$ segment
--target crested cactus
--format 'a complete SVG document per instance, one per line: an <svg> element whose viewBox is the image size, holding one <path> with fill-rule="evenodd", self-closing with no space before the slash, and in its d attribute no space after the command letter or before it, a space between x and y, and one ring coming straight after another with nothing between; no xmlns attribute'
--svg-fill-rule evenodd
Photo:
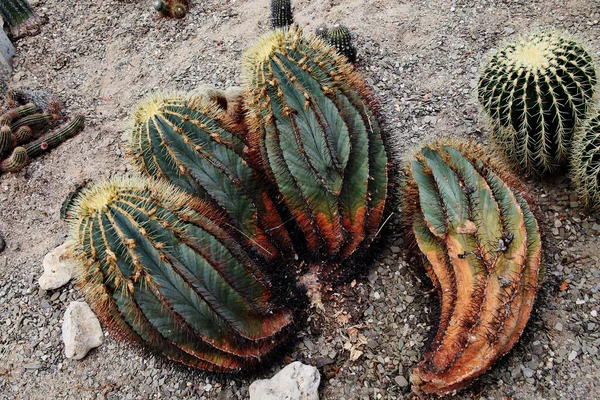
<svg viewBox="0 0 600 400"><path fill-rule="evenodd" d="M23 145L27 152L29 158L34 157L46 151L56 147L66 140L74 136L82 130L84 125L84 117L81 115L77 115L64 125L32 142Z"/></svg>
<svg viewBox="0 0 600 400"><path fill-rule="evenodd" d="M441 313L437 334L429 351L419 365L410 372L414 392L429 394L446 394L464 387L488 369L500 357L510 350L520 336L528 320L543 273L540 263L541 243L537 222L518 188L518 181L502 168L500 162L492 158L476 145L469 143L438 142L422 148L408 165L404 212L408 227L424 257L424 265L440 297Z"/></svg>
<svg viewBox="0 0 600 400"><path fill-rule="evenodd" d="M274 305L268 282L250 256L229 234L218 211L168 184L156 181L113 179L83 190L74 201L69 213L72 236L80 259L79 282L102 322L123 335L145 343L154 350L177 362L214 372L232 373L253 368L272 355L289 334L293 316L289 310Z"/></svg>
<svg viewBox="0 0 600 400"><path fill-rule="evenodd" d="M357 52L355 47L353 43L352 36L349 29L345 25L336 24L333 28L329 30L326 37L326 41L332 45L338 52L348 58L349 62L355 62L357 57Z"/></svg>
<svg viewBox="0 0 600 400"><path fill-rule="evenodd" d="M387 158L380 127L375 114L373 99L364 82L346 61L320 39L302 32L300 28L293 25L289 29L270 32L244 56L243 68L249 132L250 151L253 159L265 169L267 178L276 184L284 202L304 236L308 250L323 257L345 259L358 249L367 247L379 229L387 196L388 174Z"/></svg>
<svg viewBox="0 0 600 400"><path fill-rule="evenodd" d="M16 172L21 170L27 165L28 161L27 151L22 147L16 147L13 151L10 157L0 162L0 172Z"/></svg>
<svg viewBox="0 0 600 400"><path fill-rule="evenodd" d="M600 211L600 112L596 111L596 113L586 120L581 129L575 134L571 158L571 177L574 183L580 198L584 204L593 210Z"/></svg>
<svg viewBox="0 0 600 400"><path fill-rule="evenodd" d="M491 137L499 149L504 152L513 163L525 171L540 174L557 170L566 164L574 131L587 111L592 99L597 78L592 58L581 45L574 41L551 33L538 33L505 46L495 53L484 68L478 82L478 97L491 124Z"/></svg>
<svg viewBox="0 0 600 400"><path fill-rule="evenodd" d="M271 0L270 7L271 5L271 25L274 29L281 28L286 28L294 23L292 7L291 0Z"/></svg>
<svg viewBox="0 0 600 400"><path fill-rule="evenodd" d="M277 213L264 185L249 165L244 154L245 144L242 133L229 115L216 104L201 97L182 95L159 95L139 105L134 117L134 128L130 137L129 152L135 166L145 175L168 180L190 193L209 201L225 210L230 217L229 223L245 236L251 246L267 257L272 258L278 254L277 246L284 249L289 248L291 243L282 221Z"/></svg>

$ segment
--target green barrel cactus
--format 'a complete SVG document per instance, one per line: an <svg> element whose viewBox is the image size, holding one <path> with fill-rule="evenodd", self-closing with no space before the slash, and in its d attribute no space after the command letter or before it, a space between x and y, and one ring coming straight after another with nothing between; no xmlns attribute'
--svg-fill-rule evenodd
<svg viewBox="0 0 600 400"><path fill-rule="evenodd" d="M257 45L245 54L242 68L244 79L246 105L248 109L247 125L252 158L260 161L268 177L276 186L305 239L307 249L323 258L346 258L360 248L366 248L379 230L387 197L388 175L387 157L380 126L374 110L373 98L364 82L347 61L317 37L302 32L300 28L293 25L290 29L273 31L264 36Z"/></svg>
<svg viewBox="0 0 600 400"><path fill-rule="evenodd" d="M271 0L270 7L271 5L271 26L275 29L288 27L294 23L292 7L291 0Z"/></svg>
<svg viewBox="0 0 600 400"><path fill-rule="evenodd" d="M581 201L587 206L593 210L600 211L600 112L596 111L583 125L581 129L575 135L571 157L571 177L575 185Z"/></svg>
<svg viewBox="0 0 600 400"><path fill-rule="evenodd" d="M224 209L230 217L228 224L233 226L247 238L249 244L266 257L272 258L279 254L278 248L289 249L291 242L283 223L268 195L266 187L251 167L244 152L245 147L244 134L226 111L207 99L190 95L158 95L139 105L134 117L134 128L131 133L128 152L139 171L152 178L168 180L183 189Z"/></svg>
<svg viewBox="0 0 600 400"><path fill-rule="evenodd" d="M219 212L210 205L192 197L166 183L156 181L113 179L83 190L74 201L69 213L72 238L76 244L76 252L81 261L79 280L90 302L103 322L115 328L118 333L145 343L158 352L177 362L214 372L236 372L253 368L269 357L289 334L292 323L292 312L273 305L269 283L250 256L231 236Z"/></svg>
<svg viewBox="0 0 600 400"><path fill-rule="evenodd" d="M540 264L541 252L541 240L537 223L519 187L519 182L505 170L501 162L488 155L482 148L471 143L437 142L423 147L412 159L407 169L403 212L409 230L424 257L424 265L440 297L441 313L437 334L423 361L410 374L414 392L443 395L463 388L488 369L496 360L509 351L521 335L530 315L537 290L543 278L544 271Z"/></svg>
<svg viewBox="0 0 600 400"><path fill-rule="evenodd" d="M355 62L357 58L357 52L355 47L353 43L352 36L349 29L343 25L337 24L332 28L330 29L325 37L327 42L331 44L338 52L348 58L349 62Z"/></svg>
<svg viewBox="0 0 600 400"><path fill-rule="evenodd" d="M505 46L496 52L484 67L478 82L478 98L491 124L491 137L499 149L507 155L511 162L525 171L540 174L557 170L566 164L574 131L586 113L593 97L597 76L592 58L582 46L573 40L551 33L538 33Z"/></svg>

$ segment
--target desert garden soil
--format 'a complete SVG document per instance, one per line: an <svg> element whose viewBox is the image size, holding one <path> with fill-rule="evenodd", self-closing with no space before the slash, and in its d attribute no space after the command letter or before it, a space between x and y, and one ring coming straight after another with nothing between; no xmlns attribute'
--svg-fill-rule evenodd
<svg viewBox="0 0 600 400"><path fill-rule="evenodd" d="M248 386L254 377L233 379L210 377L143 352L107 336L105 343L79 362L65 359L60 335L61 318L69 302L82 296L72 284L52 292L41 291L37 285L43 256L66 239L67 228L59 218L59 206L74 184L132 172L124 155L132 107L144 97L158 90L191 90L205 83L223 87L240 84L240 56L268 28L268 0L194 1L185 20L162 20L151 9L151 1L33 0L36 12L49 20L39 35L18 40L12 86L48 90L63 98L69 114L82 113L87 117L85 131L46 155L33 161L22 173L0 175L0 231L6 241L6 250L0 254L0 399L228 399L247 398ZM597 0L546 1L352 0L296 0L296 21L310 30L323 23L343 22L356 34L360 60L357 66L379 95L397 162L423 141L443 134L485 140L486 130L479 115L473 93L477 69L488 51L503 41L537 28L564 30L587 41L588 48L597 58L600 54L600 10ZM549 272L528 327L516 347L470 388L456 396L460 399L591 399L600 392L600 318L600 216L588 214L581 208L564 176L531 183L545 240L545 264ZM435 329L436 297L415 256L405 247L397 209L390 226L385 248L361 279L324 295L325 310L311 309L309 323L286 357L319 366L322 373L321 396L325 399L397 399L409 397L408 369L416 364ZM284 365L283 361L257 377L269 376Z"/></svg>

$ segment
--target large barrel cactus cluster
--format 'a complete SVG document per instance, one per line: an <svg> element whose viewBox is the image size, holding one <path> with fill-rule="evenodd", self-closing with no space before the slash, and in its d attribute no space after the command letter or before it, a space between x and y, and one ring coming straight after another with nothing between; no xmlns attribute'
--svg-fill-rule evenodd
<svg viewBox="0 0 600 400"><path fill-rule="evenodd" d="M410 373L414 391L420 393L445 394L462 388L484 372L501 356L511 349L523 331L530 314L542 272L540 265L541 245L538 225L520 191L517 182L497 160L487 154L482 148L471 143L437 142L423 147L413 158L406 173L408 177L404 192L405 215L410 233L424 256L424 265L440 297L441 313L437 334L423 361Z"/></svg>
<svg viewBox="0 0 600 400"><path fill-rule="evenodd" d="M263 363L289 336L296 314L283 306L272 290L272 273L288 269L287 276L308 273L323 281L345 274L349 259L365 254L380 228L388 200L388 160L371 93L352 67L326 43L292 25L268 34L244 56L243 69L245 85L242 94L230 95L211 89L189 94L158 94L140 104L135 112L128 154L143 177L132 180L115 179L94 185L71 197L67 212L82 266L81 282L101 317L124 335L141 341L173 360L214 372L246 371ZM276 288L279 293L295 293L295 289Z"/></svg>

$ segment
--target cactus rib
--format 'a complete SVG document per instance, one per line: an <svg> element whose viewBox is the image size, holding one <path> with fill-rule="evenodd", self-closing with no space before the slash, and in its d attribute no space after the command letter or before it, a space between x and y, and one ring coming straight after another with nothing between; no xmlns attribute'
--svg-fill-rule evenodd
<svg viewBox="0 0 600 400"><path fill-rule="evenodd" d="M593 97L597 78L593 62L590 56L582 46L574 41L552 33L538 33L514 43L509 43L494 54L481 73L478 86L478 97L491 124L491 138L500 150L504 152L514 164L527 171L539 174L555 171L565 165L570 150L573 133L586 113Z"/></svg>
<svg viewBox="0 0 600 400"><path fill-rule="evenodd" d="M527 322L543 272L540 263L541 244L538 226L526 202L520 194L517 181L500 167L500 163L486 154L481 148L471 143L449 142L436 142L422 148L410 163L404 211L411 231L425 258L425 267L440 296L442 311L438 331L431 347L420 364L410 372L414 392L443 395L462 388L489 368L501 356L510 350L521 334Z"/></svg>
<svg viewBox="0 0 600 400"><path fill-rule="evenodd" d="M114 179L83 190L68 213L73 237L77 244L81 260L80 280L89 299L95 306L104 321L118 328L125 334L147 343L155 350L178 362L216 372L235 372L254 367L271 354L274 348L286 338L292 321L291 313L272 304L268 283L250 257L222 226L223 218L213 207L190 196L166 183L155 181Z"/></svg>

